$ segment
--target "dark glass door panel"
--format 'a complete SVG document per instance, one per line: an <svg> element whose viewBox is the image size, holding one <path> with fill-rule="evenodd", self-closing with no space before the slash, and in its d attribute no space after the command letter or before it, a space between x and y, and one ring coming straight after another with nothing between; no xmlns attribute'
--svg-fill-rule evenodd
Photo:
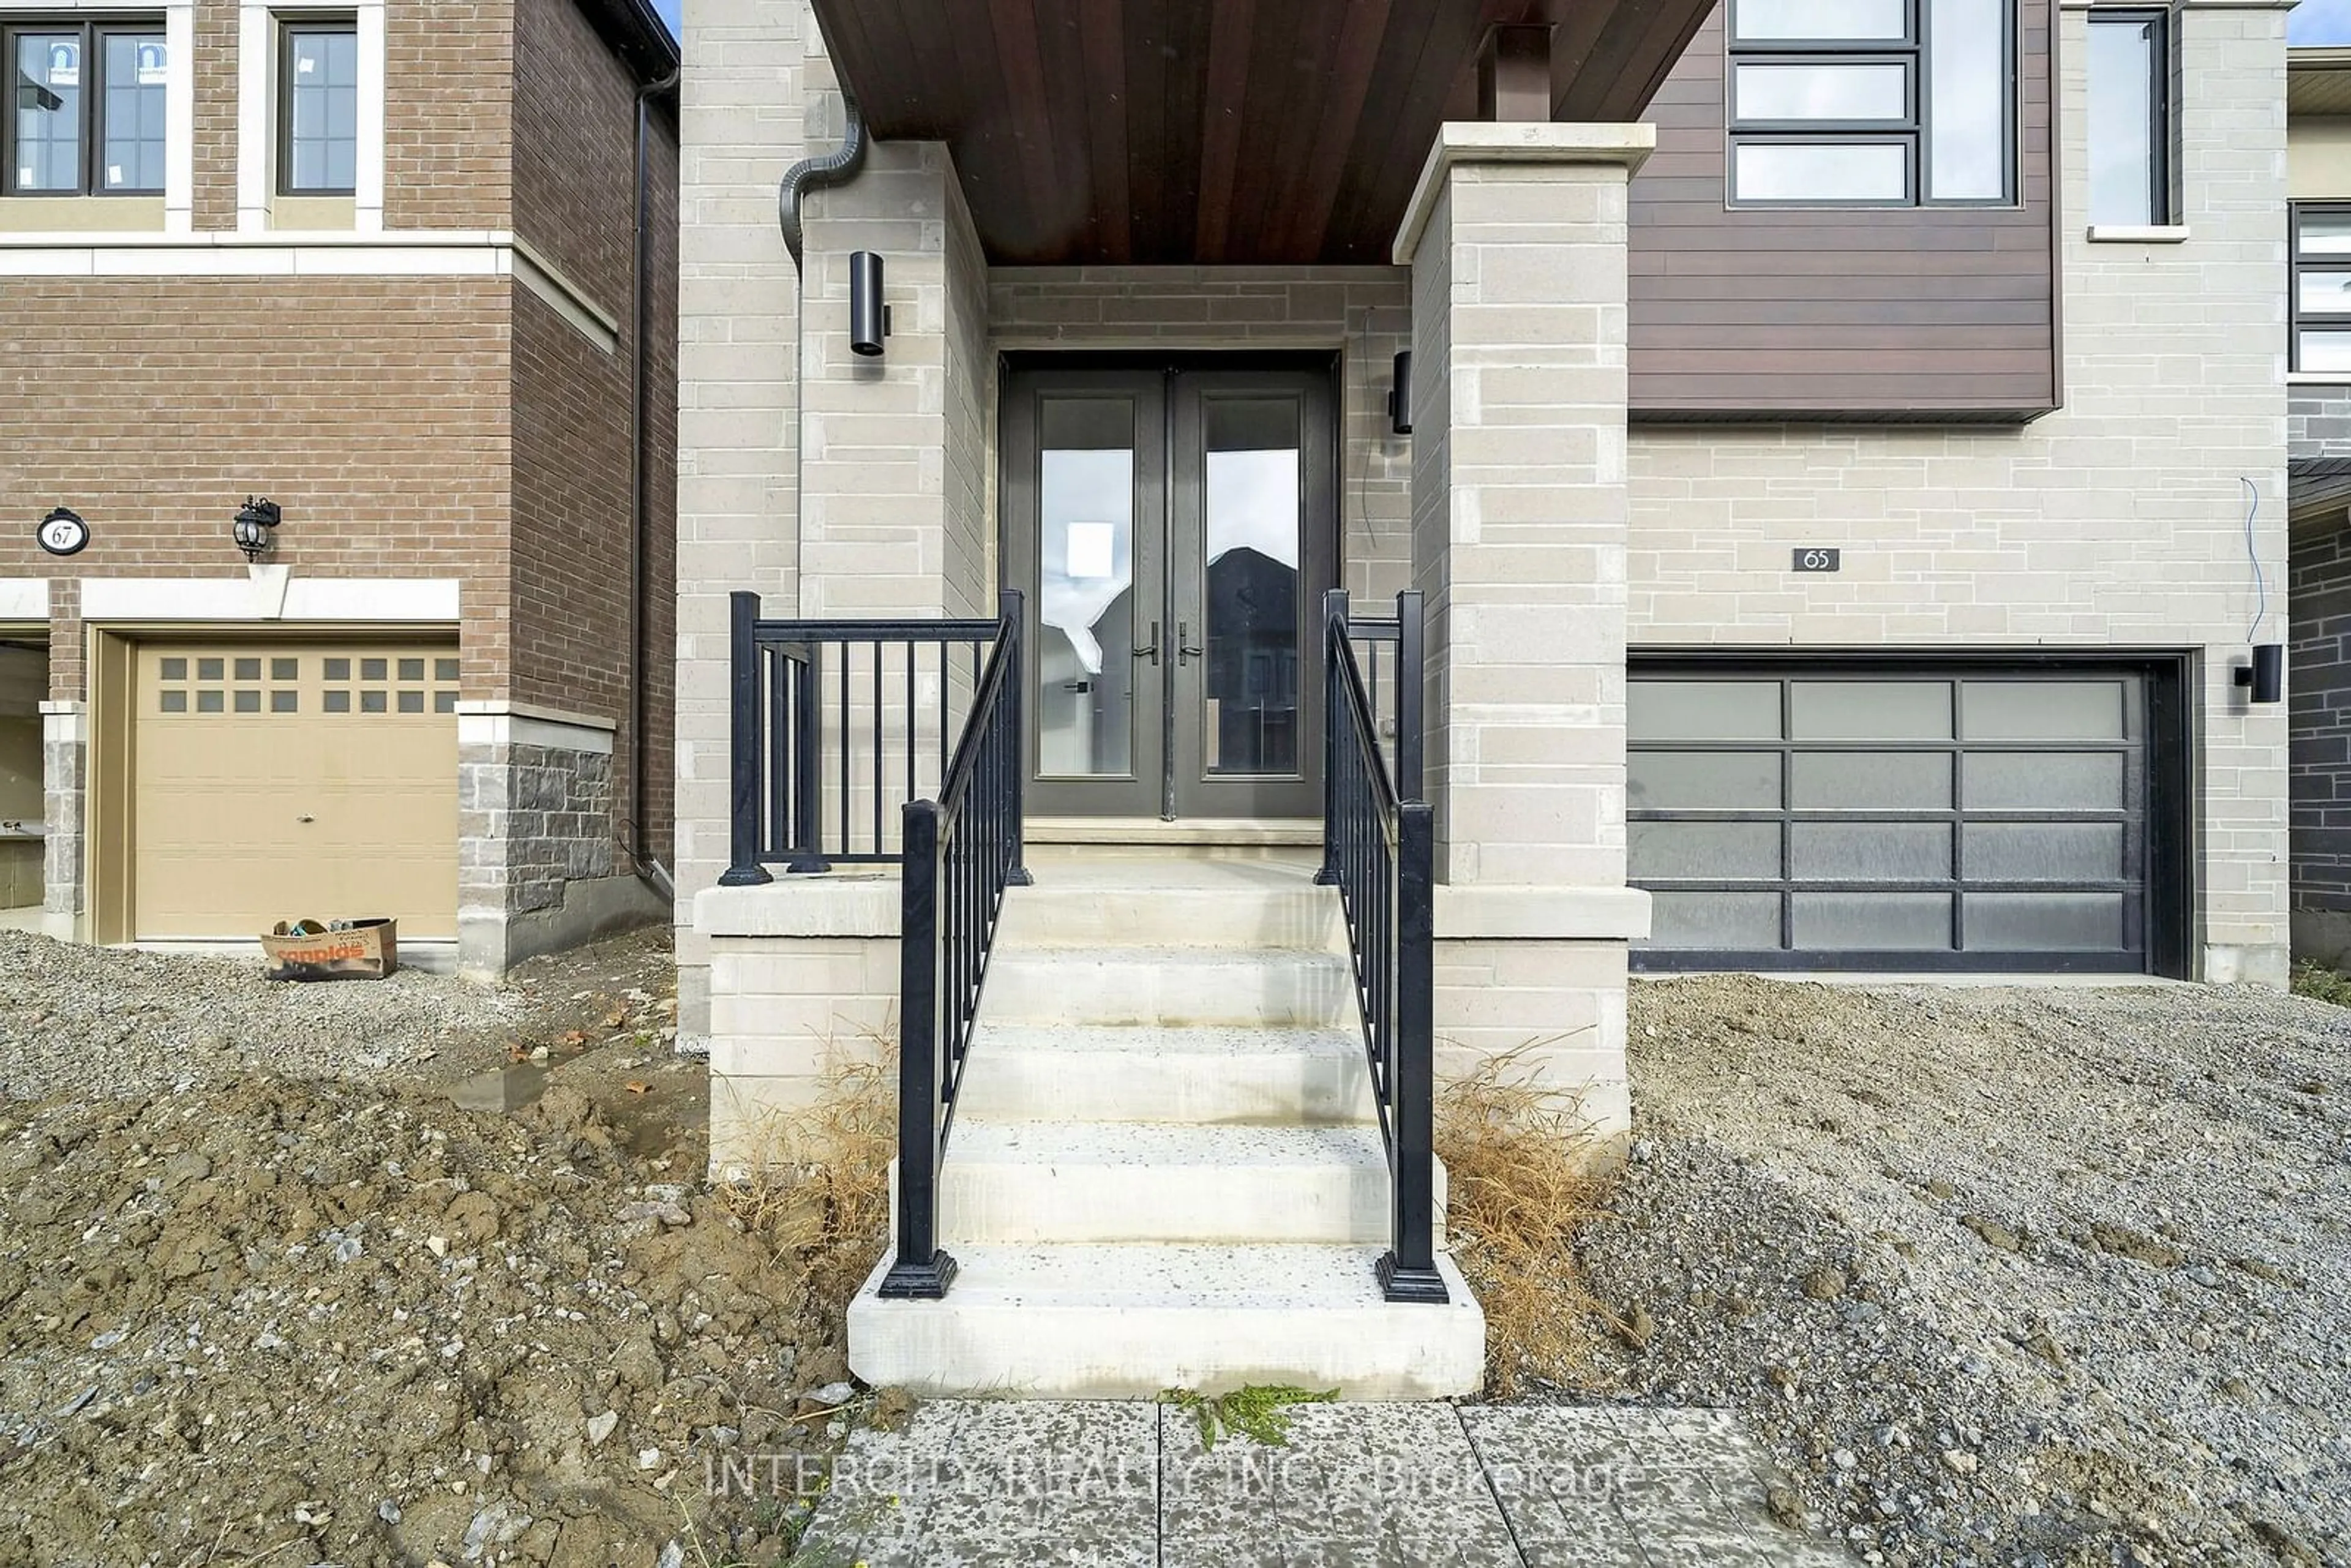
<svg viewBox="0 0 2351 1568"><path fill-rule="evenodd" d="M1004 382L1002 525L1006 579L1029 594L1032 808L1040 813L1310 818L1320 810L1320 683L1315 678L1321 595L1336 579L1335 472L1330 375L1326 369L1059 368L1016 368Z"/></svg>
<svg viewBox="0 0 2351 1568"><path fill-rule="evenodd" d="M1127 371L1008 382L1005 407L1006 480L1002 496L1006 575L1025 591L1031 659L1029 698L1032 810L1041 813L1156 814L1164 789L1164 704L1153 633L1164 593L1165 407L1161 377Z"/></svg>
<svg viewBox="0 0 2351 1568"><path fill-rule="evenodd" d="M1176 377L1171 559L1178 563L1171 581L1179 645L1173 674L1177 721L1170 739L1176 814L1208 817L1309 817L1320 810L1319 753L1321 692L1311 633L1319 627L1321 593L1335 580L1335 516L1329 378L1322 374L1203 371Z"/></svg>

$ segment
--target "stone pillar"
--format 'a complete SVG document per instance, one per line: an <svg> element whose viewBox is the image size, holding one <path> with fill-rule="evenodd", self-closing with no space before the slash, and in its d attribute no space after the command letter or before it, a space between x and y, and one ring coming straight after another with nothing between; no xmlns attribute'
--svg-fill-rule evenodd
<svg viewBox="0 0 2351 1568"><path fill-rule="evenodd" d="M987 566L987 497L993 486L986 454L994 372L987 338L985 261L946 148L935 141L876 143L854 182L811 195L806 206L805 315L800 342L802 450L799 566L802 613L812 616L962 616L990 613L996 595ZM879 358L855 356L849 344L850 259L859 250L882 256L890 330Z"/></svg>
<svg viewBox="0 0 2351 1568"><path fill-rule="evenodd" d="M461 974L492 978L522 960L658 916L659 902L621 860L610 828L613 789L613 721L500 701L467 701L458 706L459 825L458 964Z"/></svg>
<svg viewBox="0 0 2351 1568"><path fill-rule="evenodd" d="M45 930L63 940L75 936L84 907L84 853L88 768L88 726L85 702L76 699L42 701L39 706L43 732L45 814L44 873Z"/></svg>
<svg viewBox="0 0 2351 1568"><path fill-rule="evenodd" d="M1437 1028L1440 1074L1457 1074L1498 1053L1520 1051L1517 1074L1583 1095L1584 1114L1612 1138L1626 1128L1625 986L1628 941L1646 932L1647 897L1625 886L1626 183L1654 145L1654 130L1638 125L1447 123L1440 131L1395 247L1414 276L1414 573L1428 610L1426 785L1437 815Z"/></svg>
<svg viewBox="0 0 2351 1568"><path fill-rule="evenodd" d="M740 589L762 593L773 616L798 612L797 374L800 281L778 230L777 183L783 172L813 148L839 145L842 115L807 0L697 0L685 20L679 187L677 583L674 880L681 1046L708 1043L708 948L692 923L695 894L712 885L729 861L728 593Z"/></svg>

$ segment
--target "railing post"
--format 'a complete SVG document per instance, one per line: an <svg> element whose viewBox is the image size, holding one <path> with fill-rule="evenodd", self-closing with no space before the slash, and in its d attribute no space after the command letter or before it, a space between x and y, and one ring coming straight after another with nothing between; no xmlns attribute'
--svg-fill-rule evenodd
<svg viewBox="0 0 2351 1568"><path fill-rule="evenodd" d="M1443 1303L1449 1294L1434 1261L1433 1045L1433 821L1427 803L1415 800L1399 805L1395 951L1396 980L1394 997L1394 1125L1392 1249L1379 1260L1376 1272L1386 1300L1398 1302Z"/></svg>
<svg viewBox="0 0 2351 1568"><path fill-rule="evenodd" d="M1008 643L1004 668L1006 716L1010 731L1008 786L1011 862L1005 879L1008 885L1030 886L1034 879L1025 864L1025 816L1024 791L1028 753L1025 726L1025 674L1024 671L1025 614L1023 596L1019 590L1004 590L999 596L1000 635Z"/></svg>
<svg viewBox="0 0 2351 1568"><path fill-rule="evenodd" d="M721 886L756 885L773 880L760 862L760 789L768 759L761 743L757 628L760 608L759 595L747 591L730 594L730 864L718 880Z"/></svg>
<svg viewBox="0 0 2351 1568"><path fill-rule="evenodd" d="M1396 663L1397 762L1396 798L1400 802L1423 800L1424 604L1422 591L1409 589L1397 594L1398 650Z"/></svg>
<svg viewBox="0 0 2351 1568"><path fill-rule="evenodd" d="M891 1299L941 1299L946 1294L957 1265L936 1242L940 1090L940 810L934 802L906 802L902 809L902 896L896 1255L877 1292Z"/></svg>
<svg viewBox="0 0 2351 1568"><path fill-rule="evenodd" d="M1343 589L1330 589L1323 595L1323 624L1322 641L1324 732L1322 768L1324 801L1322 864L1314 880L1317 885L1337 885L1341 879L1337 858L1340 802L1337 766L1342 742L1343 685L1338 677L1335 639L1342 635L1347 617L1348 593Z"/></svg>
<svg viewBox="0 0 2351 1568"><path fill-rule="evenodd" d="M795 733L791 748L795 777L791 856L786 869L791 873L815 873L831 870L821 852L822 782L821 643L808 643L805 658L793 662Z"/></svg>

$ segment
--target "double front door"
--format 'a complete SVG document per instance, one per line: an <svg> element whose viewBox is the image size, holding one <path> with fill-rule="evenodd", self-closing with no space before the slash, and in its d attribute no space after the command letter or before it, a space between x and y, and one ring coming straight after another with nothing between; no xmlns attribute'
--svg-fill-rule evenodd
<svg viewBox="0 0 2351 1568"><path fill-rule="evenodd" d="M1335 580L1337 528L1331 365L1200 358L1153 364L1039 358L1008 369L1003 406L1003 533L1007 580L1027 592L1032 813L1195 818L1305 818L1321 812L1320 597Z"/></svg>

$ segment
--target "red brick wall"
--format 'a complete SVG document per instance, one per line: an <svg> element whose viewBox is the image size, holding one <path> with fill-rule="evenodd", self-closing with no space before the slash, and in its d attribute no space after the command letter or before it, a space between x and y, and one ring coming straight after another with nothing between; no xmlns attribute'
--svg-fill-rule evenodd
<svg viewBox="0 0 2351 1568"><path fill-rule="evenodd" d="M465 688L470 697L502 694L507 675L507 280L501 278L279 279L9 279L0 317L0 517L25 520L0 532L0 576L242 576L246 565L229 538L230 520L248 492L276 499L286 511L274 558L300 576L457 577L463 581ZM52 691L60 698L82 696L77 613L53 590ZM61 503L84 515L93 529L89 548L70 559L46 556L33 541L30 522Z"/></svg>
<svg viewBox="0 0 2351 1568"><path fill-rule="evenodd" d="M511 93L515 83L514 11L507 0L391 0L386 18L385 222L388 228L496 229L509 226Z"/></svg>
<svg viewBox="0 0 2351 1568"><path fill-rule="evenodd" d="M630 695L632 550L634 547L632 396L635 83L569 0L517 0L513 219L517 235L620 327L619 350L608 354L525 286L515 288L514 667L516 698L608 716L617 720L615 828L627 838L635 750ZM642 631L648 716L647 810L634 842L659 847L668 841L674 596L674 131L666 117L655 116L658 253L648 271L662 280L648 412L660 435L649 473L647 622Z"/></svg>
<svg viewBox="0 0 2351 1568"><path fill-rule="evenodd" d="M676 471L677 429L677 207L678 152L674 123L656 110L652 172L653 246L650 272L653 285L647 413L649 423L649 538L647 708L651 716L652 755L647 778L647 841L666 862L674 836L674 782Z"/></svg>

